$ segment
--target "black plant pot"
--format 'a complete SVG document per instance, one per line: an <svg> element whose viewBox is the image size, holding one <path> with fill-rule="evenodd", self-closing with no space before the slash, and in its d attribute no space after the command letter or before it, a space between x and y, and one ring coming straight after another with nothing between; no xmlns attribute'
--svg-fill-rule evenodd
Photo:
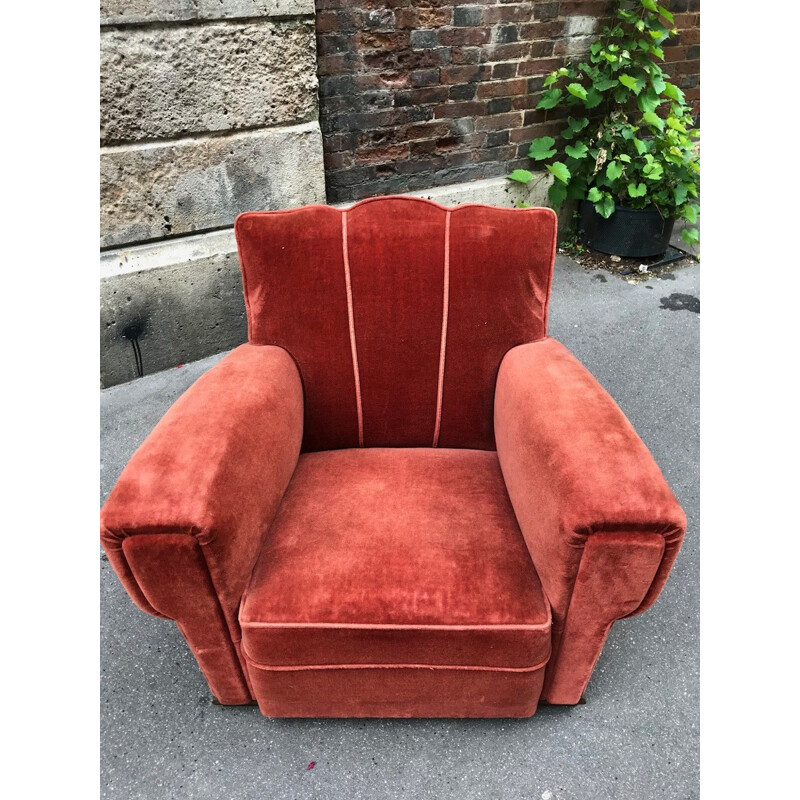
<svg viewBox="0 0 800 800"><path fill-rule="evenodd" d="M590 248L597 251L623 257L635 257L640 258L661 255L667 251L674 226L674 218L663 219L656 207L651 205L643 209L634 209L617 205L615 212L607 219L599 215L591 202L585 201L581 203L580 234L581 241Z"/></svg>

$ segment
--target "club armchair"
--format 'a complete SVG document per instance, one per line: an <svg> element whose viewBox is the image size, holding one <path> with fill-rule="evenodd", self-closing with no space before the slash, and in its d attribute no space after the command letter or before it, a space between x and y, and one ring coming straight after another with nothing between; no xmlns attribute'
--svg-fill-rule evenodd
<svg viewBox="0 0 800 800"><path fill-rule="evenodd" d="M664 585L685 533L685 517L653 459L617 405L567 349L547 335L547 317L556 241L556 216L548 209L502 209L473 204L448 209L421 198L389 197L363 201L345 211L323 206L243 214L235 221L250 338L199 379L168 411L127 465L101 512L101 538L109 559L134 602L146 612L176 621L219 704L257 703L264 715L280 717L520 717L534 714L538 703L579 703L613 622L648 609Z"/></svg>

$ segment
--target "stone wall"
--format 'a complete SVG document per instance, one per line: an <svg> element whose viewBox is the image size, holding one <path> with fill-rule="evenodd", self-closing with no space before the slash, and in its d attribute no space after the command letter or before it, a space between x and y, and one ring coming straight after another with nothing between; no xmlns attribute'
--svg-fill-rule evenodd
<svg viewBox="0 0 800 800"><path fill-rule="evenodd" d="M400 193L508 174L513 168L532 166L525 154L532 138L553 132L542 111L535 111L546 75L566 60L585 51L604 23L611 4L606 0L468 0L464 4L455 0L316 0L318 62L328 201L350 201L375 194ZM680 34L664 44L667 67L699 114L699 0L673 0L665 4L676 12Z"/></svg>
<svg viewBox="0 0 800 800"><path fill-rule="evenodd" d="M314 0L101 0L101 379L104 386L129 380L137 376L137 348L146 374L235 346L247 337L238 263L231 227L237 214L246 210L283 208L325 201L321 137L318 120Z"/></svg>

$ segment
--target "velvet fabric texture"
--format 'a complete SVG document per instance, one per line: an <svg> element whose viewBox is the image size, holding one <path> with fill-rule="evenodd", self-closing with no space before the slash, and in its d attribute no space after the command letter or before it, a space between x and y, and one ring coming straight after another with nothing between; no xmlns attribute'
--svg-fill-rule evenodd
<svg viewBox="0 0 800 800"><path fill-rule="evenodd" d="M352 669L336 667L328 669L290 668L252 671L252 680L259 707L264 715L272 717L326 717L445 718L528 717L536 712L545 670L509 671L435 667Z"/></svg>
<svg viewBox="0 0 800 800"><path fill-rule="evenodd" d="M240 614L244 650L249 662L257 666L406 665L531 668L544 666L550 651L550 614L506 493L494 451L374 448L323 452L303 455L256 564Z"/></svg>
<svg viewBox="0 0 800 800"><path fill-rule="evenodd" d="M561 673L573 673L588 678L613 620L644 611L655 601L673 564L685 532L686 518L649 452L615 402L565 347L551 338L511 349L501 364L496 386L495 421L498 455L508 493L553 613L553 654L548 666L543 698L552 703L576 703L585 685L584 679L561 681ZM586 625L590 617L595 630L594 647L563 648L567 634ZM622 537L623 546L587 549L588 539L602 531ZM602 557L604 580L588 577L598 568L597 557ZM625 581L610 580L617 573L625 577Z"/></svg>
<svg viewBox="0 0 800 800"><path fill-rule="evenodd" d="M647 450L615 403L564 347L545 336L555 247L556 217L549 209L445 208L418 198L387 197L362 202L345 211L322 206L242 215L236 222L251 343L232 351L179 399L130 460L101 513L101 538L111 563L134 601L150 614L176 620L218 700L232 705L256 698L263 713L274 716L525 716L534 713L540 697L552 703L576 703L582 694L613 621L651 606L663 586L684 535L686 519Z"/></svg>
<svg viewBox="0 0 800 800"><path fill-rule="evenodd" d="M534 711L550 649L550 612L505 491L495 453L475 450L377 448L340 450L303 455L256 564L240 614L243 647L257 698L265 714L282 716L364 716L524 716Z"/></svg>
<svg viewBox="0 0 800 800"><path fill-rule="evenodd" d="M434 446L494 449L492 414L495 377L502 357L510 347L544 337L555 246L556 216L550 209L506 209L469 205L448 209L420 198L390 197L363 201L344 211L320 205L290 211L245 213L235 221L242 268L250 342L283 346L296 360L305 385L305 452L362 446L421 447Z"/></svg>
<svg viewBox="0 0 800 800"><path fill-rule="evenodd" d="M302 385L294 362L283 349L243 344L200 378L168 411L127 465L101 511L101 540L114 568L133 600L145 611L177 620L220 702L241 703L251 700L239 659L215 657L220 669L215 671L208 658L210 627L219 633L216 653L235 651L241 636L237 619L239 605L263 539L297 463L302 435ZM184 543L180 553L169 545Z"/></svg>

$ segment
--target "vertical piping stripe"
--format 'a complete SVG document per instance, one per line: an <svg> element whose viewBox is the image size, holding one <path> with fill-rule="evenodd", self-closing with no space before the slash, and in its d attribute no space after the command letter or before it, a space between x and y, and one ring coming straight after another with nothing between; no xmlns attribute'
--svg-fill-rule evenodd
<svg viewBox="0 0 800 800"><path fill-rule="evenodd" d="M446 212L445 225L443 292L443 308L439 364L435 426L432 446L437 448L439 440L441 421L445 362L449 308L450 258L450 232L451 210Z"/></svg>
<svg viewBox="0 0 800 800"><path fill-rule="evenodd" d="M342 245L347 301L349 330L354 377L356 397L358 428L358 439L359 447L363 447L363 418L360 379L354 321L354 316L350 270L347 229L347 213L345 209L342 213Z"/></svg>

